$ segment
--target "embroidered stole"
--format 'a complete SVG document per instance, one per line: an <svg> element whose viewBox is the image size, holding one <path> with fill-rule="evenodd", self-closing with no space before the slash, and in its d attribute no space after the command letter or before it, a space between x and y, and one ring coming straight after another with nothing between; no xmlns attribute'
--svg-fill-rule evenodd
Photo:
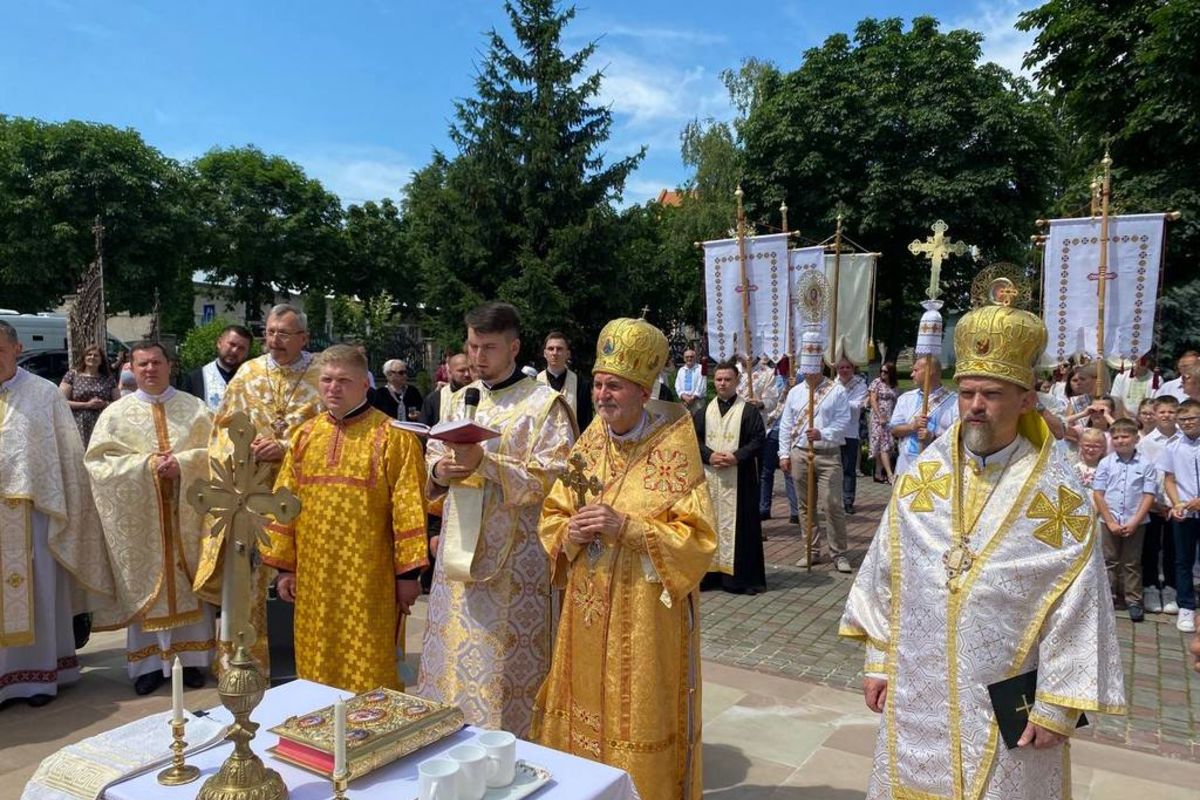
<svg viewBox="0 0 1200 800"><path fill-rule="evenodd" d="M227 388L227 384L217 367L215 360L204 365L202 372L204 384L204 400L210 411L215 412L220 406Z"/></svg>
<svg viewBox="0 0 1200 800"><path fill-rule="evenodd" d="M732 575L734 562L738 480L738 465L718 468L706 464L704 469L716 516L718 544L714 565L720 572ZM709 402L705 414L705 445L715 452L733 452L739 445L741 419L747 404L738 397L726 414L721 416L717 398Z"/></svg>

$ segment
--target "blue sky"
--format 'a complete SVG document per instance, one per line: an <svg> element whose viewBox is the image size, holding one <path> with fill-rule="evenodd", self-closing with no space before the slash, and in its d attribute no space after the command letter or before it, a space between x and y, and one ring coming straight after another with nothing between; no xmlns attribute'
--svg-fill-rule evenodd
<svg viewBox="0 0 1200 800"><path fill-rule="evenodd" d="M298 162L347 203L398 195L412 170L426 163L433 148L450 149L446 132L455 99L472 94L475 64L485 50L484 32L493 25L506 29L501 0L191 0L6 0L0 30L0 113L55 121L76 118L135 128L153 145L172 157L190 159L214 146L255 145ZM599 38L594 67L604 69L603 102L611 104L615 117L609 152L614 158L648 145L648 155L627 186L625 202L641 202L688 177L678 155L678 132L691 117L728 118L732 113L718 75L752 55L790 69L798 65L803 51L866 17L934 15L947 27L968 27L985 33L985 58L1016 70L1031 38L1011 28L1020 10L1038 5L1030 0L931 0L739 3L702 0L594 0L580 5L566 45L575 47Z"/></svg>

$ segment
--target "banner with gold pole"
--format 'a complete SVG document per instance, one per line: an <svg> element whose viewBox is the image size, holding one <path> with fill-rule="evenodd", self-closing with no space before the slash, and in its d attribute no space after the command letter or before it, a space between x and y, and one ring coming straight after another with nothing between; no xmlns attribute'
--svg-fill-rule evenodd
<svg viewBox="0 0 1200 800"><path fill-rule="evenodd" d="M804 379L823 375L823 355L825 348L824 328L831 301L828 282L823 272L816 269L804 270L796 287L795 302L795 311L804 324L799 357L799 374ZM811 571L815 518L815 507L817 500L815 476L815 447L811 438L807 444L806 523L805 527L806 555L806 569ZM810 401L807 404L807 430L815 428L815 403L813 399L813 383L808 383Z"/></svg>

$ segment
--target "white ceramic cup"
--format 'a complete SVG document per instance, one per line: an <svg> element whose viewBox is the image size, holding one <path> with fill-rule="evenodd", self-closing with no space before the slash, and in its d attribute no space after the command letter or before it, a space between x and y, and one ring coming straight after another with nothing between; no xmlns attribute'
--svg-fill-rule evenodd
<svg viewBox="0 0 1200 800"><path fill-rule="evenodd" d="M485 748L475 744L465 744L450 749L446 755L458 763L460 769L458 785L458 800L481 800L487 789L486 781L490 765Z"/></svg>
<svg viewBox="0 0 1200 800"><path fill-rule="evenodd" d="M420 800L459 800L460 766L456 760L445 758L434 758L420 763L418 767Z"/></svg>
<svg viewBox="0 0 1200 800"><path fill-rule="evenodd" d="M515 779L516 747L516 738L514 734L503 731L490 731L479 735L476 741L486 752L488 761L486 785L495 788L509 786Z"/></svg>

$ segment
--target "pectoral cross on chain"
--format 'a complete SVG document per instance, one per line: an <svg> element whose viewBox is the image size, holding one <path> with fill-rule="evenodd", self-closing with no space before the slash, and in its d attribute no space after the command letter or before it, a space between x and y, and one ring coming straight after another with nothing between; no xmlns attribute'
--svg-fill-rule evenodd
<svg viewBox="0 0 1200 800"><path fill-rule="evenodd" d="M605 486L595 475L589 475L585 473L587 462L579 452L572 454L568 461L570 468L558 479L574 494L576 503L576 510L588 503L588 494L599 495ZM604 545L598 539L588 544L588 554L589 562L594 565L603 551Z"/></svg>
<svg viewBox="0 0 1200 800"><path fill-rule="evenodd" d="M951 255L963 255L967 253L968 247L964 241L951 242L945 235L948 229L947 223L939 219L931 226L934 234L923 242L915 239L909 244L908 248L911 253L918 256L923 255L931 261L931 275L930 284L926 294L930 300L936 300L940 294L940 270L943 259Z"/></svg>
<svg viewBox="0 0 1200 800"><path fill-rule="evenodd" d="M252 558L256 561L258 541L267 542L262 530L269 516L284 525L297 517L301 507L300 500L288 489L274 489L270 464L253 462L249 448L257 432L246 414L239 412L230 417L227 430L234 447L232 454L222 461L211 458L211 480L198 479L188 488L187 500L198 513L215 517L212 535L224 534L224 557L227 567L222 588L222 615L230 615L229 630L237 646L249 649L257 636L250 620Z"/></svg>

